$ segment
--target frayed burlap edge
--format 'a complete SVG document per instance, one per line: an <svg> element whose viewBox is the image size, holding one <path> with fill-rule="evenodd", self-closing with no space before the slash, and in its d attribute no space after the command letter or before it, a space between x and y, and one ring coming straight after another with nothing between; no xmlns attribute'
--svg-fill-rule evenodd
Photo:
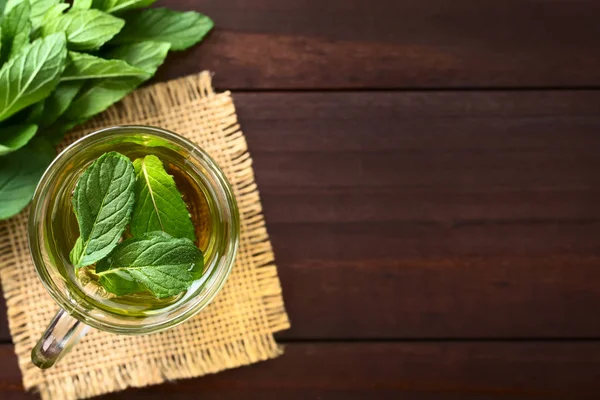
<svg viewBox="0 0 600 400"><path fill-rule="evenodd" d="M198 353L185 355L181 357L166 355L160 358L139 359L115 366L99 368L69 379L60 379L40 385L36 389L43 399L83 399L122 390L131 387L142 387L154 385L169 381L196 377L277 357L283 353L281 347L275 343L272 335L267 334L256 337L246 338L235 343L203 350ZM76 381L84 381L90 383L85 385L75 385Z"/></svg>
<svg viewBox="0 0 600 400"><path fill-rule="evenodd" d="M31 370L36 368L30 361L31 344L36 338L31 338L20 303L26 301L25 294L19 284L18 270L14 266L30 257L28 248L24 248L9 233L11 229L26 229L28 210L9 220L0 222L0 277L8 310L9 326L26 389L39 391L43 399L64 399L87 398L125 389L129 387L140 387L158 384L168 381L194 377L277 357L284 351L274 340L272 333L289 328L290 324L285 310L273 252L266 229L259 195L245 138L240 129L230 92L216 94L212 88L210 72L206 72L139 89L133 93L70 136L72 140L97 129L97 119L122 119L126 121L132 113L139 119L151 114L168 113L171 107L186 105L200 106L208 101L221 103L220 122L226 126L224 130L226 146L222 151L228 153L234 166L238 190L236 194L241 220L246 226L246 234L253 244L251 258L256 268L256 277L269 324L268 333L247 337L234 343L204 349L195 353L175 356L166 354L159 358L139 359L123 364L91 370L77 376L40 382L29 379ZM86 385L76 383L90 382Z"/></svg>

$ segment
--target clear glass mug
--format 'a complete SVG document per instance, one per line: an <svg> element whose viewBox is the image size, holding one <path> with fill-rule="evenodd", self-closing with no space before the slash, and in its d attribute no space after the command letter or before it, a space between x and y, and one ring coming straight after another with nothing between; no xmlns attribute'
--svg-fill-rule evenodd
<svg viewBox="0 0 600 400"><path fill-rule="evenodd" d="M55 364L85 333L91 327L116 334L141 335L169 329L195 315L210 303L223 286L233 266L239 239L239 216L236 202L230 185L220 168L205 152L186 139L172 132L148 126L119 126L94 132L75 142L59 154L44 174L36 190L31 204L28 229L30 249L36 270L43 284L60 309L32 351L31 357L34 364L41 368L48 368ZM122 152L133 159L149 154L158 155L170 172L177 171L176 183L185 196L197 200L190 206L204 211L190 210L195 220L199 246L205 255L205 271L201 279L195 282L190 289L177 297L161 301L140 297L116 298L105 291L101 286L77 272L70 262L68 253L78 234L77 223L71 208L71 195L79 176L100 155L112 150Z"/></svg>

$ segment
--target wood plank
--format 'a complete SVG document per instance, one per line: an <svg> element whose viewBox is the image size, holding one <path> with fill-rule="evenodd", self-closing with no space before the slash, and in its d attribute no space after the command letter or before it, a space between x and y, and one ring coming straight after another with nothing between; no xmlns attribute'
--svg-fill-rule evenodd
<svg viewBox="0 0 600 400"><path fill-rule="evenodd" d="M215 83L219 88L236 89L395 88L520 87L600 86L600 23L600 3L593 0L511 0L497 1L457 0L450 2L443 0L323 0L318 3L292 0L205 0L200 2L189 0L163 0L157 4L183 10L195 9L213 17L216 22L216 29L203 44L189 51L173 55L157 75L160 80L177 77L207 69L215 72Z"/></svg>
<svg viewBox="0 0 600 400"><path fill-rule="evenodd" d="M600 337L600 321L594 316L600 305L597 283L600 278L600 175L600 91L544 92L386 93L244 93L234 97L253 158L268 227L273 243L293 328L279 335L281 339L422 338ZM0 340L10 340L4 320Z"/></svg>
<svg viewBox="0 0 600 400"><path fill-rule="evenodd" d="M600 92L473 92L465 93L324 93L235 95L235 99L254 159L257 180L263 199L268 229L272 237L292 326L280 338L533 337L598 337L600 324L593 316L600 302L596 284L600 271L600 249L596 243L600 232L600 157L596 151L600 146Z"/></svg>
<svg viewBox="0 0 600 400"><path fill-rule="evenodd" d="M407 398L423 400L428 399L558 399L593 398L600 389L600 344L596 342L545 342L535 343L505 342L409 342L405 343L295 343L287 345L285 355L277 359L209 376L141 389L132 389L102 397L102 399L126 399L141 397L145 399L185 399L202 395L202 399L319 399L390 399ZM6 366L0 370L0 396L4 399L33 399L35 396L23 394L14 356L10 346L5 345L0 348L0 357Z"/></svg>

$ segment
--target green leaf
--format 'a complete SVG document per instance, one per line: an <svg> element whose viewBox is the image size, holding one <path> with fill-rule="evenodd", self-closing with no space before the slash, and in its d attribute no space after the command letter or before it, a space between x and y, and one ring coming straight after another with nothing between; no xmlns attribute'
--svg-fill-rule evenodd
<svg viewBox="0 0 600 400"><path fill-rule="evenodd" d="M74 121L81 122L103 111L124 97L153 75L157 67L163 63L170 44L154 42L150 43L146 42L137 44L122 46L107 54L109 58L120 59L131 65L149 72L147 76L117 78L96 80L86 83L73 101L64 115L66 121Z"/></svg>
<svg viewBox="0 0 600 400"><path fill-rule="evenodd" d="M159 66L162 65L171 46L170 43L165 42L145 41L146 42L133 43L119 46L106 53L106 58L113 59L120 59L136 67L146 71L150 76L154 75Z"/></svg>
<svg viewBox="0 0 600 400"><path fill-rule="evenodd" d="M69 62L64 72L61 77L61 81L94 79L103 78L110 78L130 76L140 76L144 77L148 75L144 70L131 66L127 62L120 60L109 60L83 53L69 52Z"/></svg>
<svg viewBox="0 0 600 400"><path fill-rule="evenodd" d="M4 120L20 110L47 97L58 83L65 64L66 54L66 44L64 34L58 33L35 41L24 49L15 57L6 62L0 70L0 105L0 121Z"/></svg>
<svg viewBox="0 0 600 400"><path fill-rule="evenodd" d="M47 127L55 123L58 119L68 108L80 89L83 85L83 81L68 81L66 82L61 82L50 96L45 99L43 110L38 119L40 126Z"/></svg>
<svg viewBox="0 0 600 400"><path fill-rule="evenodd" d="M68 4L64 3L60 3L52 6L43 14L42 19L42 25L45 25L50 23L63 15L64 10L65 10L70 7L69 6Z"/></svg>
<svg viewBox="0 0 600 400"><path fill-rule="evenodd" d="M30 17L31 9L30 5L28 1L24 1L11 9L4 17L1 24L2 32L0 60L0 64L9 59L10 54L14 55L29 43L29 36L31 29Z"/></svg>
<svg viewBox="0 0 600 400"><path fill-rule="evenodd" d="M108 255L116 246L130 219L134 201L135 174L131 161L123 155L115 152L109 152L98 158L91 166L87 168L79 179L73 194L72 202L78 222L83 245L80 256L74 263L77 268L93 264Z"/></svg>
<svg viewBox="0 0 600 400"><path fill-rule="evenodd" d="M81 238L82 237L78 237L74 245L74 246L69 254L69 256L71 263L75 265L80 258L81 258L83 250L83 242Z"/></svg>
<svg viewBox="0 0 600 400"><path fill-rule="evenodd" d="M30 0L31 6L31 20L34 31L35 30L40 27L44 18L46 13L54 7L56 6L55 10L58 9L63 10L68 7L68 4L61 3L61 0Z"/></svg>
<svg viewBox="0 0 600 400"><path fill-rule="evenodd" d="M20 212L30 201L41 176L56 154L54 148L48 143L37 139L19 151L0 158L0 219L5 219L13 216Z"/></svg>
<svg viewBox="0 0 600 400"><path fill-rule="evenodd" d="M141 159L136 159L133 163L136 175L135 196L136 200L130 226L130 230L134 237L139 237L146 233L153 231L163 231L176 238L187 238L192 241L196 241L195 230L189 212L181 194L178 190L172 176L168 174L160 160L155 155L149 155Z"/></svg>
<svg viewBox="0 0 600 400"><path fill-rule="evenodd" d="M115 37L111 43L120 44L144 41L161 41L171 43L171 50L183 50L188 48L201 41L204 37L213 27L213 21L208 17L204 15L193 11L185 12L179 12L164 8L158 8L145 10L141 12L132 12L126 13L123 17L126 22L125 28Z"/></svg>
<svg viewBox="0 0 600 400"><path fill-rule="evenodd" d="M115 13L133 9L136 9L148 7L153 4L157 0L93 0L93 8L99 9L111 13Z"/></svg>
<svg viewBox="0 0 600 400"><path fill-rule="evenodd" d="M188 289L194 280L201 276L203 268L203 254L190 240L184 238L176 239L163 232L153 232L138 238L129 239L118 245L108 257L97 264L96 273L100 278L100 283L109 292L120 295L138 292L142 286L158 298L163 298L175 295Z"/></svg>
<svg viewBox="0 0 600 400"><path fill-rule="evenodd" d="M4 128L0 128L0 157L24 147L35 135L38 129L37 125L31 124L23 124L21 125L12 126Z"/></svg>
<svg viewBox="0 0 600 400"><path fill-rule="evenodd" d="M9 0L5 2L4 13L4 15L6 15L15 7L24 2L26 2L26 0Z"/></svg>
<svg viewBox="0 0 600 400"><path fill-rule="evenodd" d="M7 0L0 0L0 13L3 13L4 11L4 9L6 5Z"/></svg>
<svg viewBox="0 0 600 400"><path fill-rule="evenodd" d="M36 103L23 111L28 111L26 120L25 121L29 123L38 123L44 111L44 108L45 100ZM16 116L11 117L15 119Z"/></svg>
<svg viewBox="0 0 600 400"><path fill-rule="evenodd" d="M41 24L45 13L52 8L52 7L61 3L61 0L29 0L28 2L31 7L31 13L30 18L34 30L38 28ZM27 2L27 0L8 0L8 1L4 10L4 14L8 14L13 8L22 3ZM68 8L68 4L62 4L66 8Z"/></svg>
<svg viewBox="0 0 600 400"><path fill-rule="evenodd" d="M106 79L100 80L96 83L89 83L85 84L80 93L77 95L64 115L67 121L72 121L80 123L105 110L113 104L120 100L140 85L144 79L133 77L129 78Z"/></svg>
<svg viewBox="0 0 600 400"><path fill-rule="evenodd" d="M30 43L30 34L29 32L30 28L30 24L24 31L20 32L16 35L10 48L10 54L8 55L8 59L14 58L16 56Z"/></svg>
<svg viewBox="0 0 600 400"><path fill-rule="evenodd" d="M44 128L43 133L45 138L51 142L52 144L57 145L63 140L65 134L81 123L78 121L68 121L59 119L56 123L52 124L50 127Z"/></svg>
<svg viewBox="0 0 600 400"><path fill-rule="evenodd" d="M81 10L87 10L91 8L92 4L92 0L74 0L71 9L68 11L71 12Z"/></svg>
<svg viewBox="0 0 600 400"><path fill-rule="evenodd" d="M92 50L97 49L120 31L125 22L121 19L104 12L90 9L70 12L60 15L59 17L49 21L45 20L42 29L43 37L58 32L66 32L69 48L73 50Z"/></svg>

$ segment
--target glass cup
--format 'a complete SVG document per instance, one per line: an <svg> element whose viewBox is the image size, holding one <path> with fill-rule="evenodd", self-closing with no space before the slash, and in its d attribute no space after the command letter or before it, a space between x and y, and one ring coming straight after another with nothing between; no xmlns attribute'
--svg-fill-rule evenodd
<svg viewBox="0 0 600 400"><path fill-rule="evenodd" d="M236 202L230 185L220 168L205 152L183 137L163 129L146 126L118 126L94 132L75 142L58 155L43 175L31 203L28 234L31 253L39 278L60 309L32 351L31 357L34 364L41 368L48 368L55 364L85 333L91 327L116 334L139 335L162 331L173 327L192 317L209 304L223 286L233 266L239 239L239 216ZM71 205L71 195L78 178L93 161L108 151L118 151L133 159L154 153L173 175L189 206L198 236L198 245L204 254L205 268L203 276L186 292L166 300L149 299L143 295L118 298L110 294L94 281L77 271L70 262L68 253L78 235L77 223Z"/></svg>

